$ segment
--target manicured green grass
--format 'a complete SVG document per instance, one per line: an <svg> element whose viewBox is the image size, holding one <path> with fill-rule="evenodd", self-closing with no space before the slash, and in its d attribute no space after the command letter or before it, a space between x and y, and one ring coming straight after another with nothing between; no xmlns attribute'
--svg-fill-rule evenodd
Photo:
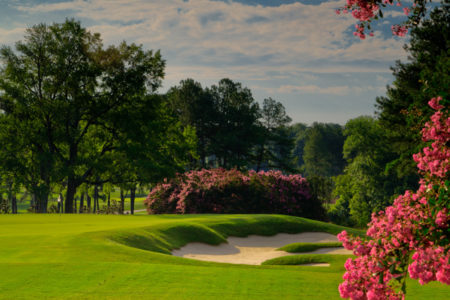
<svg viewBox="0 0 450 300"><path fill-rule="evenodd" d="M0 299L240 299L340 299L336 288L342 280L344 256L322 255L332 266L328 268L282 265L250 266L203 262L166 255L170 250L192 241L198 241L214 244L222 243L228 235L244 236L251 234L271 235L280 232L293 233L307 231L321 231L335 234L341 231L343 227L296 217L259 215L193 215L179 216L169 215L153 216L83 215L48 215L22 214L22 215L0 215ZM446 299L450 289L438 283L422 287L412 281L408 288L413 299ZM357 234L362 232L349 229L347 230Z"/></svg>
<svg viewBox="0 0 450 300"><path fill-rule="evenodd" d="M339 270L348 258L350 256L342 255L318 254L304 254L302 255L297 255L280 257L268 260L262 263L265 265L298 265L314 263L330 263L330 270Z"/></svg>
<svg viewBox="0 0 450 300"><path fill-rule="evenodd" d="M295 253L308 252L316 250L322 248L338 247L342 247L342 243L340 242L330 242L328 243L294 243L286 245L278 249L279 250L285 251L291 253Z"/></svg>
<svg viewBox="0 0 450 300"><path fill-rule="evenodd" d="M147 198L145 197L137 197L135 198L135 202L134 209L137 210L146 209L146 207L144 205L144 200ZM125 198L125 209L126 211L130 210L130 198Z"/></svg>

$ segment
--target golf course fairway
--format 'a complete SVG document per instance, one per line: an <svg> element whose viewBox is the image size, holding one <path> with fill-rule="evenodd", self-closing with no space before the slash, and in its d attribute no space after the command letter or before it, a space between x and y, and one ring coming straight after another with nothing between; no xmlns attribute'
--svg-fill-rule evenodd
<svg viewBox="0 0 450 300"><path fill-rule="evenodd" d="M171 251L192 242L201 242L215 245L225 242L228 236L271 235L278 233L322 232L338 234L344 227L302 218L277 215L126 215L92 215L22 214L18 215L0 215L0 299L305 299L339 299L338 286L341 282L347 255L306 254L277 258L259 266L218 263L193 260L170 255ZM412 280L408 280L407 299L448 299L450 288L436 282L423 286ZM329 263L330 267L298 266L303 263ZM346 228L348 232L359 234L363 232Z"/></svg>

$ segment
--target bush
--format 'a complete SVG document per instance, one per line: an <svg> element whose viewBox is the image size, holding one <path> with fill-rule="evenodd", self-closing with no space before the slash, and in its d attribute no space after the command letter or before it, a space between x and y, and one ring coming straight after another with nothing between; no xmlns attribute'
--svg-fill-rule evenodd
<svg viewBox="0 0 450 300"><path fill-rule="evenodd" d="M285 175L278 171L264 171L243 173L237 170L214 169L193 171L177 175L174 179L166 180L154 187L144 202L150 214L173 213L182 214L195 213L277 213L319 219L323 219L324 211L320 202L312 194L307 180L300 175Z"/></svg>

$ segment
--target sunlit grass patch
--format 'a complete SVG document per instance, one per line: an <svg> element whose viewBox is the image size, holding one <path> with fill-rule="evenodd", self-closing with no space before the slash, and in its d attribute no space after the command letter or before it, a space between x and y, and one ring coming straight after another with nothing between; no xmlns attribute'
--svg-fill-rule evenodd
<svg viewBox="0 0 450 300"><path fill-rule="evenodd" d="M294 253L309 252L322 248L327 248L342 247L342 243L340 242L329 242L327 243L294 243L286 245L282 247L278 248L278 250L285 251L290 253Z"/></svg>

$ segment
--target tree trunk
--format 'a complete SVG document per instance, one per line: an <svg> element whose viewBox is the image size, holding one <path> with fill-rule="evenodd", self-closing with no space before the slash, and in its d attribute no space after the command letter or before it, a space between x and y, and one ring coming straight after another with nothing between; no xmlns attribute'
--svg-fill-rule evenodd
<svg viewBox="0 0 450 300"><path fill-rule="evenodd" d="M58 211L59 213L63 213L64 207L64 199L62 193L59 193L58 198Z"/></svg>
<svg viewBox="0 0 450 300"><path fill-rule="evenodd" d="M110 192L108 192L107 199L107 207L109 211L110 208Z"/></svg>
<svg viewBox="0 0 450 300"><path fill-rule="evenodd" d="M133 186L130 191L130 212L133 216L134 212L135 195L136 190L136 186Z"/></svg>
<svg viewBox="0 0 450 300"><path fill-rule="evenodd" d="M77 213L77 200L78 196L75 196L74 201L74 213Z"/></svg>
<svg viewBox="0 0 450 300"><path fill-rule="evenodd" d="M37 191L35 192L36 200L36 212L39 213L47 213L48 198L49 194L49 193L45 187L43 189L42 185L41 187L37 187Z"/></svg>
<svg viewBox="0 0 450 300"><path fill-rule="evenodd" d="M84 193L82 193L80 197L79 209L79 213L83 213L84 211Z"/></svg>
<svg viewBox="0 0 450 300"><path fill-rule="evenodd" d="M41 194L40 194L37 202L39 206L38 207L38 213L47 213L48 199L48 193L43 193Z"/></svg>
<svg viewBox="0 0 450 300"><path fill-rule="evenodd" d="M8 202L3 199L3 196L0 192L0 215L1 213L5 213L5 214L9 212L8 207Z"/></svg>
<svg viewBox="0 0 450 300"><path fill-rule="evenodd" d="M36 198L35 193L32 193L31 197L30 206L33 212L37 212L36 205Z"/></svg>
<svg viewBox="0 0 450 300"><path fill-rule="evenodd" d="M40 213L40 207L41 207L39 194L36 192L34 192L34 212L36 213Z"/></svg>
<svg viewBox="0 0 450 300"><path fill-rule="evenodd" d="M96 185L96 198L97 198L96 202L97 208L96 208L98 212L100 210L99 203L99 197L100 199L99 194L98 185Z"/></svg>
<svg viewBox="0 0 450 300"><path fill-rule="evenodd" d="M11 213L13 214L17 214L17 201L16 196L12 189L13 185L14 184L10 183L8 189L8 202L12 203L11 204Z"/></svg>
<svg viewBox="0 0 450 300"><path fill-rule="evenodd" d="M121 197L120 205L119 214L124 214L124 206L125 198L122 187L120 190L120 199Z"/></svg>
<svg viewBox="0 0 450 300"><path fill-rule="evenodd" d="M98 196L98 186L97 183L94 187L94 191L93 200L94 200L93 207L93 211L94 213L97 212Z"/></svg>
<svg viewBox="0 0 450 300"><path fill-rule="evenodd" d="M17 199L15 194L13 194L12 197L12 205L11 203L12 207L12 212L13 214L17 214Z"/></svg>
<svg viewBox="0 0 450 300"><path fill-rule="evenodd" d="M67 188L65 206L65 213L73 213L74 211L74 199L78 185L76 183L75 178L72 177L74 176L69 176L68 179L67 184Z"/></svg>
<svg viewBox="0 0 450 300"><path fill-rule="evenodd" d="M85 195L87 196L87 210L90 214L91 210L91 196L90 198L89 194Z"/></svg>

